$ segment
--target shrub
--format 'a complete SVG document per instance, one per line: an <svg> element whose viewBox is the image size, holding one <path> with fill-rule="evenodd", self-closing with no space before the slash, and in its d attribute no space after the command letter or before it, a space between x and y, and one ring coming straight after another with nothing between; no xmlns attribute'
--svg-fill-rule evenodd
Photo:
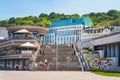
<svg viewBox="0 0 120 80"><path fill-rule="evenodd" d="M94 60L90 57L89 57L85 60L89 61Z"/></svg>
<svg viewBox="0 0 120 80"><path fill-rule="evenodd" d="M94 66L92 66L91 71L100 71L100 69L98 67Z"/></svg>

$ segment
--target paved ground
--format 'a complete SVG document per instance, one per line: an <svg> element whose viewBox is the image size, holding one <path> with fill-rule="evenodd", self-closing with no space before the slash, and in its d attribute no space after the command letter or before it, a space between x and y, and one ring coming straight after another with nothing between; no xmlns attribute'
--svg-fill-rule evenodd
<svg viewBox="0 0 120 80"><path fill-rule="evenodd" d="M120 77L109 77L97 75L89 72L85 72L73 71L41 71L43 72L39 71L0 71L0 80L120 80Z"/></svg>

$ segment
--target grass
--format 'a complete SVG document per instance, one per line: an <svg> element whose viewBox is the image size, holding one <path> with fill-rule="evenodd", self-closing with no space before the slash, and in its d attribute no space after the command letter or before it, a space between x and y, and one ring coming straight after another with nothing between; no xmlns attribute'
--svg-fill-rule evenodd
<svg viewBox="0 0 120 80"><path fill-rule="evenodd" d="M120 77L120 72L107 72L98 71L94 72L91 72L99 75L107 76L111 76Z"/></svg>

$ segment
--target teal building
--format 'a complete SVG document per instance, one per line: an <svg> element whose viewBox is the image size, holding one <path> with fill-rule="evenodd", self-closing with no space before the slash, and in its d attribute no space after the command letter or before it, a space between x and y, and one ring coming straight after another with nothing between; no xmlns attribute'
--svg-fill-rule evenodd
<svg viewBox="0 0 120 80"><path fill-rule="evenodd" d="M73 19L64 19L53 21L52 23L49 27L49 29L45 36L43 38L43 42L44 44L48 43L53 44L57 43L58 44L70 43L74 43L78 40L82 40L82 36L81 36L83 28L86 27L91 27L92 25L91 20L89 18L85 17L81 18Z"/></svg>

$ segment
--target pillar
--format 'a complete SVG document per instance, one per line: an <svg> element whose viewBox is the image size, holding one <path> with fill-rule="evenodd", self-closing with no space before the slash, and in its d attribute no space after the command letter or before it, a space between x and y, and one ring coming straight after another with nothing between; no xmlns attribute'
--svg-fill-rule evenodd
<svg viewBox="0 0 120 80"><path fill-rule="evenodd" d="M103 52L105 59L107 56L107 52L105 44L103 47L104 53Z"/></svg>
<svg viewBox="0 0 120 80"><path fill-rule="evenodd" d="M114 50L114 45L112 43L111 48L111 57L114 57L115 52L114 54L115 51Z"/></svg>
<svg viewBox="0 0 120 80"><path fill-rule="evenodd" d="M3 61L3 67L5 70L6 67L6 63L4 59Z"/></svg>
<svg viewBox="0 0 120 80"><path fill-rule="evenodd" d="M116 43L115 45L115 57L118 57L119 51L118 45Z"/></svg>
<svg viewBox="0 0 120 80"><path fill-rule="evenodd" d="M10 69L14 68L13 67L13 62L14 61L10 60Z"/></svg>
<svg viewBox="0 0 120 80"><path fill-rule="evenodd" d="M6 63L4 63L5 65L5 70L7 67L7 60L3 61Z"/></svg>
<svg viewBox="0 0 120 80"><path fill-rule="evenodd" d="M20 60L20 69L23 69L23 60Z"/></svg>
<svg viewBox="0 0 120 80"><path fill-rule="evenodd" d="M107 45L107 57L110 57L110 47L111 46Z"/></svg>
<svg viewBox="0 0 120 80"><path fill-rule="evenodd" d="M12 61L12 69L16 69L13 67L15 67L14 62L14 58Z"/></svg>
<svg viewBox="0 0 120 80"><path fill-rule="evenodd" d="M119 64L119 58L118 60L119 56L119 45L117 44L115 44L115 56L117 59L117 63L116 61L118 67Z"/></svg>

